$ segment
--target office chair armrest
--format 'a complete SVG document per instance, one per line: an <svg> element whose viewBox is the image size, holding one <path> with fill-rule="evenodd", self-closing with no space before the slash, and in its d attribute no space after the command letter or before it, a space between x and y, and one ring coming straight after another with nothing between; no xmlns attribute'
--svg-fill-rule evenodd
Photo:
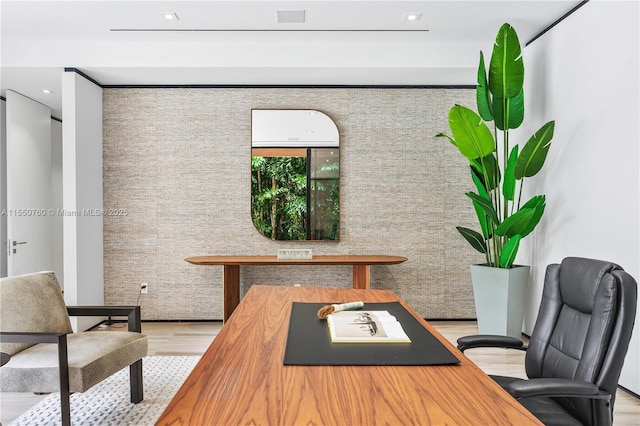
<svg viewBox="0 0 640 426"><path fill-rule="evenodd" d="M519 399L537 396L550 397L583 397L593 399L609 400L612 396L607 392L599 389L595 384L579 380L555 378L537 378L535 379L523 380L510 383L506 387L510 394Z"/></svg>
<svg viewBox="0 0 640 426"><path fill-rule="evenodd" d="M141 321L140 306L67 306L67 310L70 316L128 316L128 331L141 333Z"/></svg>
<svg viewBox="0 0 640 426"><path fill-rule="evenodd" d="M461 337L457 341L458 345L457 348L462 352L468 349L483 347L505 348L510 349L525 350L527 349L522 340L513 337L494 335L473 335Z"/></svg>

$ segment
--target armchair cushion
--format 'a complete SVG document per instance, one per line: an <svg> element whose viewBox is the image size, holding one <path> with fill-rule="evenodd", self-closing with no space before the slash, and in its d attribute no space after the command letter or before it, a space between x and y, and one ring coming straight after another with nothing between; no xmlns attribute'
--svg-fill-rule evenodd
<svg viewBox="0 0 640 426"><path fill-rule="evenodd" d="M69 385L71 392L83 392L123 368L147 355L147 337L137 333L121 331L113 332L94 331L68 334ZM2 384L2 391L13 392L59 392L59 370L57 354L57 344L37 344L13 355L8 363L0 369L0 380Z"/></svg>
<svg viewBox="0 0 640 426"><path fill-rule="evenodd" d="M47 333L69 333L73 331L67 311L64 300L61 296L60 288L53 272L44 272L36 274L32 274L3 278L2 283L2 308L0 312L0 320L3 332L20 332L29 331ZM1 343L0 351L12 355L36 343ZM29 290L33 287L38 288L37 292ZM8 301L20 301L14 303Z"/></svg>

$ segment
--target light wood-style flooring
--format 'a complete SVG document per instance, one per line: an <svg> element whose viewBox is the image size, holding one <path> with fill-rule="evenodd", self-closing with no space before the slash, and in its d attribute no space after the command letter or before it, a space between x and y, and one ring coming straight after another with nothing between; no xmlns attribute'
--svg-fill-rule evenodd
<svg viewBox="0 0 640 426"><path fill-rule="evenodd" d="M222 322L144 322L143 331L149 338L149 355L165 356L202 355L216 336L222 326ZM475 349L466 351L466 355L488 374L496 374L520 377L526 377L524 370L524 352L513 350L489 349ZM38 402L43 396L26 393L0 393L0 422L3 426L8 424ZM640 426L640 399L634 397L623 390L618 389L614 415L614 426ZM477 333L476 323L472 321L432 321L431 323L449 340L454 343L459 337ZM118 327L122 324L116 324L112 327Z"/></svg>

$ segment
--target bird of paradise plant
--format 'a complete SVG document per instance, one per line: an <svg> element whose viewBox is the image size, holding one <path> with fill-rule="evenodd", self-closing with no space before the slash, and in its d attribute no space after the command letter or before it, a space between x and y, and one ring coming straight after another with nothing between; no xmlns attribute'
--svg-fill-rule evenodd
<svg viewBox="0 0 640 426"><path fill-rule="evenodd" d="M500 28L495 41L487 75L483 53L481 51L478 72L478 83L476 89L477 113L466 107L457 104L449 111L448 120L452 136L441 133L435 136L445 137L469 160L472 179L478 192L465 193L472 200L478 219L481 232L460 226L456 229L478 251L485 254L487 264L492 267L509 268L513 265L521 240L533 231L540 221L545 209L545 195L537 195L522 204L521 199L524 178L533 176L539 172L546 160L554 130L555 122L550 120L531 136L521 149L510 140L509 130L518 128L524 120L524 67L519 40L515 29L506 23ZM487 125L493 121L493 130Z"/></svg>

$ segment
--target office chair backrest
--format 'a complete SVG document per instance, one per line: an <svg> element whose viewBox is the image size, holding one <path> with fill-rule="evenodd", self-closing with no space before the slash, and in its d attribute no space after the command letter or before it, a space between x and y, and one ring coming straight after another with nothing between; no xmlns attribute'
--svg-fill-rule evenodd
<svg viewBox="0 0 640 426"><path fill-rule="evenodd" d="M637 299L637 285L634 279L615 264L598 260L579 258L565 258L561 265L553 264L547 267L542 299L538 316L531 338L525 361L526 372L529 378L565 378L582 380L593 383L612 395L611 406L607 407L605 403L597 403L594 411L590 400L579 398L560 398L557 402L586 425L603 424L603 419L612 412L619 377L628 347L635 318Z"/></svg>
<svg viewBox="0 0 640 426"><path fill-rule="evenodd" d="M68 333L73 331L60 287L53 272L40 272L0 279L0 332L19 332ZM34 345L34 343L1 343L0 351L12 355Z"/></svg>

